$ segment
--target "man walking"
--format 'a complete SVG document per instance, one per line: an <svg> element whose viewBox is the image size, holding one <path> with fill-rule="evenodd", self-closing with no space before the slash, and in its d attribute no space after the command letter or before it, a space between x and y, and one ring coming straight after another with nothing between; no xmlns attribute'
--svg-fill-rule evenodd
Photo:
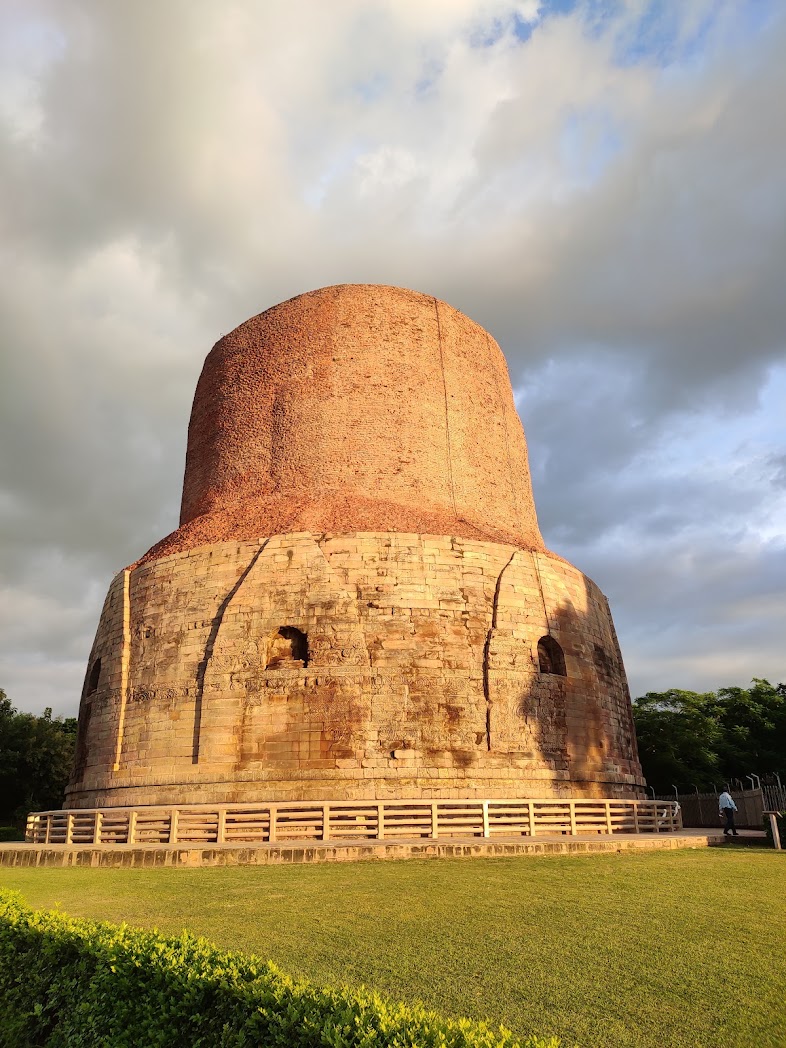
<svg viewBox="0 0 786 1048"><path fill-rule="evenodd" d="M737 809L737 807L729 792L725 789L719 797L719 813L722 818L725 817L726 823L724 830L724 836L730 835L730 831L734 836L738 836L734 821L734 814Z"/></svg>

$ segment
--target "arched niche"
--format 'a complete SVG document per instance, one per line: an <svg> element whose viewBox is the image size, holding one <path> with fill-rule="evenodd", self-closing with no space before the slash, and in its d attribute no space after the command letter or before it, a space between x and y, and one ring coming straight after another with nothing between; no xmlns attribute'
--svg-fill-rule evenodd
<svg viewBox="0 0 786 1048"><path fill-rule="evenodd" d="M97 691L101 672L101 658L96 658L90 669L85 692L88 697Z"/></svg>
<svg viewBox="0 0 786 1048"><path fill-rule="evenodd" d="M558 642L550 634L540 638L537 646L539 669L540 673L563 676L567 676L564 653Z"/></svg>

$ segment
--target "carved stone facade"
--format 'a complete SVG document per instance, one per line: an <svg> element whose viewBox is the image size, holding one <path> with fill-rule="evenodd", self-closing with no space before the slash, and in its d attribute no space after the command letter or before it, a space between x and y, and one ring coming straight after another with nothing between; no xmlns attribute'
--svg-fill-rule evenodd
<svg viewBox="0 0 786 1048"><path fill-rule="evenodd" d="M406 290L362 287L330 288L275 307L222 340L207 359L192 413L181 528L112 581L84 680L76 764L66 800L67 807L336 799L494 797L634 797L642 787L625 674L607 602L596 586L567 562L545 550L537 528L524 445L501 352L485 332L444 304Z"/></svg>

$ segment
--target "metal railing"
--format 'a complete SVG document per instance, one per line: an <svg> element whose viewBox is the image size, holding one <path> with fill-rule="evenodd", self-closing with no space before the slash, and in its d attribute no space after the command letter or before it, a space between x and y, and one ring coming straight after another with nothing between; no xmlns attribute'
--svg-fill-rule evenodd
<svg viewBox="0 0 786 1048"><path fill-rule="evenodd" d="M597 834L674 832L682 829L681 812L673 801L632 800L474 799L470 800L431 800L290 802L235 805L196 805L62 810L32 813L27 818L26 839L29 843L50 845L209 844L269 844L278 842L339 841L373 841L420 838L474 837L483 839Z"/></svg>
<svg viewBox="0 0 786 1048"><path fill-rule="evenodd" d="M731 795L736 804L735 823L740 828L762 829L763 811L768 810L783 810L782 804L786 808L786 797L778 787L765 787L748 790L731 790ZM679 800L684 825L690 827L721 827L721 821L719 817L718 804L719 794L714 792L699 792L695 791L669 795L672 802ZM666 796L661 795L660 802L667 800Z"/></svg>

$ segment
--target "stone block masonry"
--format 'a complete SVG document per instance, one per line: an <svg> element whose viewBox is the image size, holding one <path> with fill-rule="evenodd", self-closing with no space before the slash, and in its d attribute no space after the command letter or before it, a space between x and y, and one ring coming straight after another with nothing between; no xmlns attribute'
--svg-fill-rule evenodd
<svg viewBox="0 0 786 1048"><path fill-rule="evenodd" d="M110 588L90 661L102 660L99 686L82 703L79 760L68 793L68 806L305 799L426 797L637 796L641 785L624 672L606 601L595 585L572 566L548 553L462 539L394 533L325 535L298 533L253 542L217 544L149 561L131 570L128 582L130 631L124 632L123 572ZM546 635L555 639L564 653L565 675L541 671L537 644ZM304 640L299 653L283 633Z"/></svg>
<svg viewBox="0 0 786 1048"><path fill-rule="evenodd" d="M502 352L487 332L447 304L410 290L347 284L302 295L247 321L218 342L205 361L191 414L180 527L114 579L105 602L83 688L75 767L65 804L72 808L343 799L588 797L637 798L643 791L624 670L608 604L596 585L542 544L533 501L526 446Z"/></svg>

